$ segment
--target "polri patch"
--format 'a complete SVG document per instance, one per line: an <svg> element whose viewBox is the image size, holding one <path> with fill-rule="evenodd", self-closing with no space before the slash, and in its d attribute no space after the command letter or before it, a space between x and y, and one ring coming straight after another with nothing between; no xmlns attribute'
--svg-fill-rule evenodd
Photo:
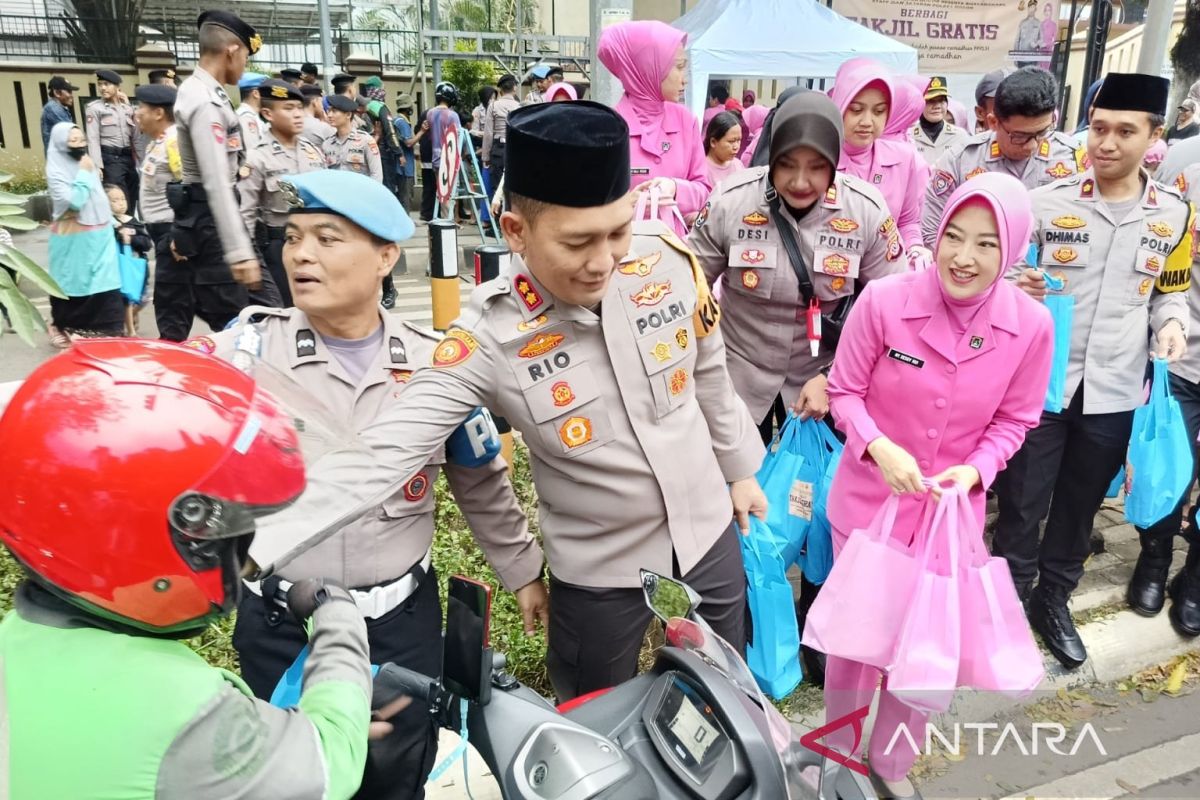
<svg viewBox="0 0 1200 800"><path fill-rule="evenodd" d="M893 348L889 348L887 355L890 358L917 368L923 368L925 361L921 359Z"/></svg>

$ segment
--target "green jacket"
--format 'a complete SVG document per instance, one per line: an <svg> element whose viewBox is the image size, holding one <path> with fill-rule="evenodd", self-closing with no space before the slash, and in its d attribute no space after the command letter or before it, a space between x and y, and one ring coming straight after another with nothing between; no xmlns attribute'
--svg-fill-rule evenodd
<svg viewBox="0 0 1200 800"><path fill-rule="evenodd" d="M349 798L359 785L365 763L369 717L370 677L365 625L355 605L331 602L317 609L299 709L279 709L254 698L239 676L211 667L181 641L114 632L93 626L95 621L27 582L18 591L15 608L0 624L0 781L0 794L17 800L49 798L140 800L147 798Z"/></svg>

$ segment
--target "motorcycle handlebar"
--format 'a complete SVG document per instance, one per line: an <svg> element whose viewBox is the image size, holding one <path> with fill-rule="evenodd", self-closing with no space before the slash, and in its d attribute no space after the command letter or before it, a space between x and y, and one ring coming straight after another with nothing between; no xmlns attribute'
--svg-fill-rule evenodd
<svg viewBox="0 0 1200 800"><path fill-rule="evenodd" d="M436 706L439 695L444 691L437 680L412 670L390 662L381 665L373 681L372 708L378 708L384 706L403 695L408 696L432 706Z"/></svg>

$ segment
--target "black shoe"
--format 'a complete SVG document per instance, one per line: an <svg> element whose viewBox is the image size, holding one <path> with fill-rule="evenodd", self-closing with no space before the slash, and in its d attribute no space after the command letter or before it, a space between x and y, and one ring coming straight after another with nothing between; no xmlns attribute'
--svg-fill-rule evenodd
<svg viewBox="0 0 1200 800"><path fill-rule="evenodd" d="M1200 545L1190 545L1186 564L1170 583L1168 590L1172 603L1168 616L1172 626L1179 635L1189 638L1200 636Z"/></svg>
<svg viewBox="0 0 1200 800"><path fill-rule="evenodd" d="M1127 602L1134 611L1141 615L1149 617L1157 615L1162 609L1165 603L1166 587L1172 556L1173 536L1153 535L1141 531L1142 548L1127 590Z"/></svg>
<svg viewBox="0 0 1200 800"><path fill-rule="evenodd" d="M384 308L390 310L394 308L398 294L392 277L389 273L383 280L382 287L382 296L381 303Z"/></svg>
<svg viewBox="0 0 1200 800"><path fill-rule="evenodd" d="M1059 662L1068 669L1073 670L1082 665L1087 659L1086 650L1073 622L1067 605L1068 593L1059 589L1043 590L1040 585L1032 594L1028 607L1029 621L1033 629L1040 634L1047 647Z"/></svg>

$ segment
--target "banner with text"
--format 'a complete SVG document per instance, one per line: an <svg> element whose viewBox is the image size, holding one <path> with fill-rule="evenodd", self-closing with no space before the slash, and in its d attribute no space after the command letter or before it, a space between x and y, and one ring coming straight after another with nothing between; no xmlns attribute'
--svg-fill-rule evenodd
<svg viewBox="0 0 1200 800"><path fill-rule="evenodd" d="M984 73L1000 67L1034 65L1048 68L1055 41L1058 35L1059 0L833 0L833 9L842 15L872 30L916 48L919 53L920 71L925 74Z"/></svg>

